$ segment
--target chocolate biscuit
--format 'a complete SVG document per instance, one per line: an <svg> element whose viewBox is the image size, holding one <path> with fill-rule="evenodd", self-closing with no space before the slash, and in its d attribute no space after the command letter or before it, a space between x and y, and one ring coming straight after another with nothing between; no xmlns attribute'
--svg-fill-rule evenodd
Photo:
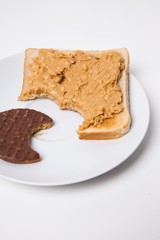
<svg viewBox="0 0 160 240"><path fill-rule="evenodd" d="M14 163L31 163L39 161L40 159L39 153L31 149L30 144L30 139L32 134L42 129L45 129L51 127L53 123L52 119L46 115L40 112L30 109L10 109L12 110L5 111L0 113L0 158L6 161Z"/></svg>

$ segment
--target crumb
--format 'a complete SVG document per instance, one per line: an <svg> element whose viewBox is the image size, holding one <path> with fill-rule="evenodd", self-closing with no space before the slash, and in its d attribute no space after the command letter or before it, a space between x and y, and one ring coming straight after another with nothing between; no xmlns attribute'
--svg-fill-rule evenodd
<svg viewBox="0 0 160 240"><path fill-rule="evenodd" d="M46 132L44 133L37 133L36 132L35 137L40 137L44 135L44 134L48 134Z"/></svg>

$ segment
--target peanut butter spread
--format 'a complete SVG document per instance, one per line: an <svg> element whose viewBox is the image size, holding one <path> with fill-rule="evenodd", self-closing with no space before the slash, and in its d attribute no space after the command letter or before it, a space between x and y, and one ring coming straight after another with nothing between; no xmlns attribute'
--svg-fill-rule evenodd
<svg viewBox="0 0 160 240"><path fill-rule="evenodd" d="M29 92L27 91L27 95L38 97L47 97L56 101L61 109L68 109L77 111L84 116L84 121L80 127L81 131L82 130L92 125L96 127L101 125L105 119L113 117L113 115L123 111L122 98L122 93L118 83L121 75L121 72L124 68L124 60L118 52L114 51L95 52L71 51L65 51L42 49L38 53L37 57L32 58L32 62L29 66L29 71L30 73L28 78L27 89L29 86Z"/></svg>

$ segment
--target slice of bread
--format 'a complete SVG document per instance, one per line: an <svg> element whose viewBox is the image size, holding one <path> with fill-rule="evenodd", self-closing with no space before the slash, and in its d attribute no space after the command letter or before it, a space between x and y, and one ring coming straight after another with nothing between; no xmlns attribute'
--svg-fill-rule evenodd
<svg viewBox="0 0 160 240"><path fill-rule="evenodd" d="M123 96L122 99L123 110L119 113L113 115L112 117L105 119L103 123L99 127L91 125L89 127L82 130L80 127L77 131L80 139L93 140L93 139L97 140L104 139L112 139L121 137L129 131L131 120L129 109L129 96L128 87L129 65L129 55L127 49L123 48L119 49L115 49L114 51L118 52L124 60L124 68L121 72L120 78L118 82ZM31 91L30 86L29 88L28 81L29 77L33 74L28 66L34 61L32 59L38 56L39 49L27 49L25 53L24 70L24 76L22 90L18 100L26 100L38 98L43 97L49 98L56 101L56 99L48 92L44 89L41 91ZM92 55L97 55L102 52L100 51L83 51ZM71 107L67 107L62 109L67 109L79 112L83 115L78 108ZM75 52L71 50L64 50L60 52L66 54ZM108 52L106 51L101 51L104 52Z"/></svg>

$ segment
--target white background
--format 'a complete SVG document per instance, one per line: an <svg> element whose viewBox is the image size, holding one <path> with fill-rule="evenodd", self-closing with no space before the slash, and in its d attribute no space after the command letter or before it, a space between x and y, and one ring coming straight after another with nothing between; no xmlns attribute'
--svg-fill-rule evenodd
<svg viewBox="0 0 160 240"><path fill-rule="evenodd" d="M0 0L0 59L22 51L29 47L42 47L76 49L107 49L125 47L129 49L131 60L131 71L139 80L149 98L151 110L151 120L149 130L143 142L136 152L124 163L110 172L102 176L84 183L63 187L35 187L27 186L0 179L0 240L7 240L36 240L52 239L61 240L126 240L160 240L160 145L159 141L160 131L160 48L160 0L135 0L131 1L123 0L76 1L54 0L36 1Z"/></svg>

